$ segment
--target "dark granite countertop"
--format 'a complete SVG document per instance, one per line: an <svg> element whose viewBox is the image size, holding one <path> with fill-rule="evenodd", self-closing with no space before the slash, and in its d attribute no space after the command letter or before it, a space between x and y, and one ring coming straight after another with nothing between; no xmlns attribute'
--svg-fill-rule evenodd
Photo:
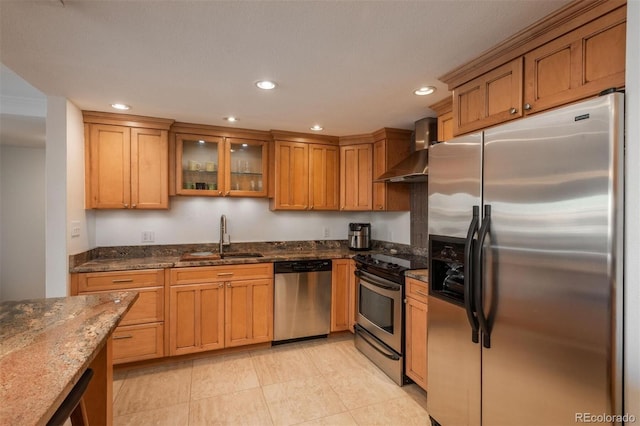
<svg viewBox="0 0 640 426"><path fill-rule="evenodd" d="M415 270L410 270L405 272L405 276L408 277L412 278L428 283L429 275L429 270L427 269L419 269Z"/></svg>
<svg viewBox="0 0 640 426"><path fill-rule="evenodd" d="M185 253L202 252L209 252L218 253L218 244L194 244L100 247L81 254L70 256L69 273L101 272L146 269L158 269L180 267L213 266L234 264L267 263L283 261L310 259L339 259L350 258L361 252L348 249L345 240L323 240L319 241L290 241L268 242L234 243L229 247L225 248L225 252L261 253L263 257L253 257L237 258L180 260ZM388 253L415 254L410 246L399 244L380 242L374 242L372 250L364 253Z"/></svg>
<svg viewBox="0 0 640 426"><path fill-rule="evenodd" d="M208 260L197 260L181 261L181 256L158 256L127 258L114 258L94 259L71 268L70 273L93 272L163 268L228 265L233 264L268 263L279 261L310 259L332 259L349 258L357 253L346 249L324 249L320 250L294 251L288 252L279 251L275 252L260 252L264 257L246 258L235 258Z"/></svg>
<svg viewBox="0 0 640 426"><path fill-rule="evenodd" d="M96 295L0 302L0 402L0 423L10 425L25 425L46 424L77 381L106 343L107 339L138 296L137 292L118 292Z"/></svg>

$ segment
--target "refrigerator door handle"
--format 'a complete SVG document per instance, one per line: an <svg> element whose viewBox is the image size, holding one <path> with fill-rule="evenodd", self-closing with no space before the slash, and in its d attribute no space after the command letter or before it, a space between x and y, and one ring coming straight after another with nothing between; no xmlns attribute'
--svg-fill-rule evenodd
<svg viewBox="0 0 640 426"><path fill-rule="evenodd" d="M486 349L491 347L490 340L490 325L484 312L483 295L483 272L482 255L485 238L489 232L491 217L491 205L485 205L483 222L478 234L477 246L475 247L474 272L474 289L476 313L482 334L483 345Z"/></svg>
<svg viewBox="0 0 640 426"><path fill-rule="evenodd" d="M479 215L479 206L473 206L473 216L467 234L464 251L464 260L466 268L464 276L464 301L465 309L469 323L472 329L471 338L474 343L479 343L479 327L478 320L474 314L472 298L473 298L473 284L474 280L473 273L474 273L472 252L473 238L478 229Z"/></svg>

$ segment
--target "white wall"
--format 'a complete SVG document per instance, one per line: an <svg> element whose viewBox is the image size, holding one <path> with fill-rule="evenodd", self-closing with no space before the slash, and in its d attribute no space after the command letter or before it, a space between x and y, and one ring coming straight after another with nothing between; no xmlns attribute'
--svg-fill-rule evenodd
<svg viewBox="0 0 640 426"><path fill-rule="evenodd" d="M92 219L92 213L87 214L83 209L84 191L78 188L84 188L84 132L80 110L64 98L49 96L47 100L46 141L46 290L46 297L59 297L68 295L68 255L87 250L92 247L94 223ZM81 237L74 241L70 236L70 220L80 220Z"/></svg>
<svg viewBox="0 0 640 426"><path fill-rule="evenodd" d="M183 197L171 197L169 211L104 210L96 211L96 246L141 245L141 231L152 231L156 234L154 244L210 243L219 241L219 221L222 214L227 216L229 233L233 242L318 240L333 239L346 239L349 222L372 222L372 238L405 244L409 244L409 213L333 212L271 212L267 199L234 198ZM325 227L328 231L328 236L324 235Z"/></svg>
<svg viewBox="0 0 640 426"><path fill-rule="evenodd" d="M0 227L1 231L0 286L0 300L15 300L33 298L43 298L45 294L45 148L0 145Z"/></svg>
<svg viewBox="0 0 640 426"><path fill-rule="evenodd" d="M70 102L66 102L66 114L67 182L67 251L69 255L80 253L95 247L95 216L93 210L85 210L85 192L84 175L85 171L84 144L84 128L82 112ZM71 236L72 222L78 222L80 226L80 235L76 237Z"/></svg>
<svg viewBox="0 0 640 426"><path fill-rule="evenodd" d="M626 145L625 214L626 218L625 243L625 326L624 355L625 363L625 412L634 414L640 420L640 310L638 306L640 299L640 147L640 78L640 1L632 0L627 3L627 43L626 88L627 92L626 127L627 132Z"/></svg>

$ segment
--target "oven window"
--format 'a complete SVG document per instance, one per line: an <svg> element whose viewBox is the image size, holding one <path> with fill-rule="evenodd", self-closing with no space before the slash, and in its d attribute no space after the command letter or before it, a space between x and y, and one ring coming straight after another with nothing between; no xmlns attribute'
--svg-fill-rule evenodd
<svg viewBox="0 0 640 426"><path fill-rule="evenodd" d="M379 327L392 335L394 332L393 316L394 312L394 299L384 296L361 285L359 293L359 308L360 314Z"/></svg>

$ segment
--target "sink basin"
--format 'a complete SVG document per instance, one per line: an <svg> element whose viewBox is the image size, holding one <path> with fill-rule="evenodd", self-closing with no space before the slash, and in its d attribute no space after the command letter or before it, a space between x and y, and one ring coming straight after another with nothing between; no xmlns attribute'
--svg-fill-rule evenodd
<svg viewBox="0 0 640 426"><path fill-rule="evenodd" d="M264 256L260 253L242 252L231 252L227 253L223 253L221 257L222 259L239 258L257 258L262 257Z"/></svg>
<svg viewBox="0 0 640 426"><path fill-rule="evenodd" d="M203 251L199 252L195 252L185 253L181 256L181 261L188 261L209 260L218 260L221 258L219 254L215 252L207 251Z"/></svg>
<svg viewBox="0 0 640 426"><path fill-rule="evenodd" d="M256 258L263 257L262 253L248 252L233 252L223 253L221 256L218 252L204 251L199 252L195 252L185 253L181 256L181 261L191 261L212 260L229 259Z"/></svg>
<svg viewBox="0 0 640 426"><path fill-rule="evenodd" d="M202 252L197 252L187 253L191 256L196 257L206 257L214 255L214 253L209 251L204 251Z"/></svg>

